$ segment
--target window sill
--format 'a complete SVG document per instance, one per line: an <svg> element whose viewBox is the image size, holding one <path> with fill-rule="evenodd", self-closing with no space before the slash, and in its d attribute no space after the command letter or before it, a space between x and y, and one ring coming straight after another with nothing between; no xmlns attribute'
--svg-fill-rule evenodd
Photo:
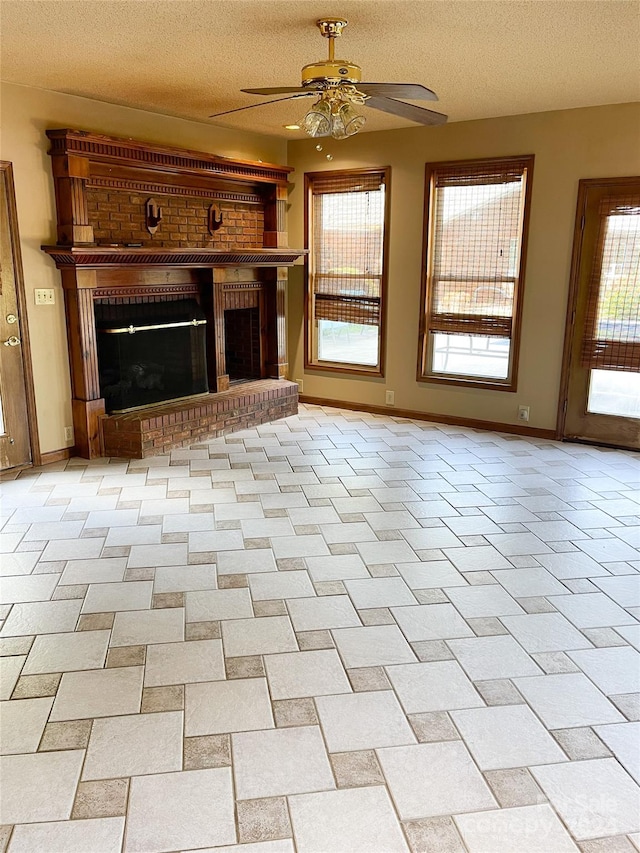
<svg viewBox="0 0 640 853"><path fill-rule="evenodd" d="M457 386L475 388L498 391L513 392L517 392L517 383L512 380L497 380L489 378L485 379L481 377L471 377L467 378L455 375L449 376L418 374L416 378L418 382L449 386Z"/></svg>
<svg viewBox="0 0 640 853"><path fill-rule="evenodd" d="M304 367L305 371L326 373L328 372L361 376L373 376L379 378L384 377L384 372L381 366L374 366L370 368L363 365L347 364L343 364L332 362L324 362L320 363L316 362L311 363L307 362Z"/></svg>

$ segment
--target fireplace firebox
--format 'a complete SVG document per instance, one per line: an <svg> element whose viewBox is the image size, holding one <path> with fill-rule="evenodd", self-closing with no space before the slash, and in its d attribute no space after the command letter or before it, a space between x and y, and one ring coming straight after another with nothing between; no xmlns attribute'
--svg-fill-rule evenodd
<svg viewBox="0 0 640 853"><path fill-rule="evenodd" d="M261 349L260 316L258 307L226 310L224 314L225 344L226 365L230 381L235 382L252 379L259 379L261 375Z"/></svg>
<svg viewBox="0 0 640 853"><path fill-rule="evenodd" d="M96 302L95 311L100 389L107 413L117 413L170 400L183 399L208 392L206 356L206 316L195 299L140 304L106 303Z"/></svg>

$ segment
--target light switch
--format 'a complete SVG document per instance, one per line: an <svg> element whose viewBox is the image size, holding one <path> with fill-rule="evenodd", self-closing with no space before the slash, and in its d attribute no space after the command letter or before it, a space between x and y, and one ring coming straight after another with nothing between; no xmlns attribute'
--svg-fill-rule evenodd
<svg viewBox="0 0 640 853"><path fill-rule="evenodd" d="M55 292L52 288L50 289L35 289L35 305L46 305L55 304Z"/></svg>

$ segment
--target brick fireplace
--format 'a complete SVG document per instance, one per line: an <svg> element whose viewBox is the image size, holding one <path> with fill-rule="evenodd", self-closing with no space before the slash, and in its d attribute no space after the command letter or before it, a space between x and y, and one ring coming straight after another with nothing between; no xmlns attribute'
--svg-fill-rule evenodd
<svg viewBox="0 0 640 853"><path fill-rule="evenodd" d="M305 251L288 249L285 221L288 167L232 160L213 155L94 135L86 131L49 130L58 216L58 245L43 247L62 272L71 370L76 452L88 458L104 455L145 456L297 411L297 386L286 381L287 366L284 309L287 268Z"/></svg>

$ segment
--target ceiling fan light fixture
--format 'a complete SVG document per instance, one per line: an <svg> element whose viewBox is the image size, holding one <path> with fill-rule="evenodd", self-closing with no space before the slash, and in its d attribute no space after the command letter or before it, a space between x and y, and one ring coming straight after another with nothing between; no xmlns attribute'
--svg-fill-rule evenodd
<svg viewBox="0 0 640 853"><path fill-rule="evenodd" d="M330 136L337 140L344 139L355 134L361 130L366 123L366 119L358 113L348 99L348 95L336 89L331 89L323 92L300 122L301 127L312 137Z"/></svg>
<svg viewBox="0 0 640 853"><path fill-rule="evenodd" d="M356 112L353 105L363 105L426 126L444 125L448 116L408 103L414 100L439 100L433 91L418 83L361 83L361 67L352 62L335 58L335 42L347 24L344 18L323 18L316 22L321 34L328 42L328 56L326 60L305 65L302 70L301 86L285 86L241 89L244 93L260 95L286 95L264 103L269 104L311 96L319 98L298 124L311 137L331 136L337 140L351 136L361 131L366 122L365 117ZM211 118L263 105L253 104L215 114ZM296 129L290 125L284 125L287 130Z"/></svg>
<svg viewBox="0 0 640 853"><path fill-rule="evenodd" d="M357 113L352 104L348 103L344 103L339 109L336 116L336 123L339 121L341 127L344 128L344 136L347 137L354 135L360 131L366 123L366 118L358 113ZM332 131L334 138L338 138Z"/></svg>
<svg viewBox="0 0 640 853"><path fill-rule="evenodd" d="M312 137L322 137L331 135L332 117L331 105L329 101L321 97L308 111L299 123L301 127L306 133Z"/></svg>

